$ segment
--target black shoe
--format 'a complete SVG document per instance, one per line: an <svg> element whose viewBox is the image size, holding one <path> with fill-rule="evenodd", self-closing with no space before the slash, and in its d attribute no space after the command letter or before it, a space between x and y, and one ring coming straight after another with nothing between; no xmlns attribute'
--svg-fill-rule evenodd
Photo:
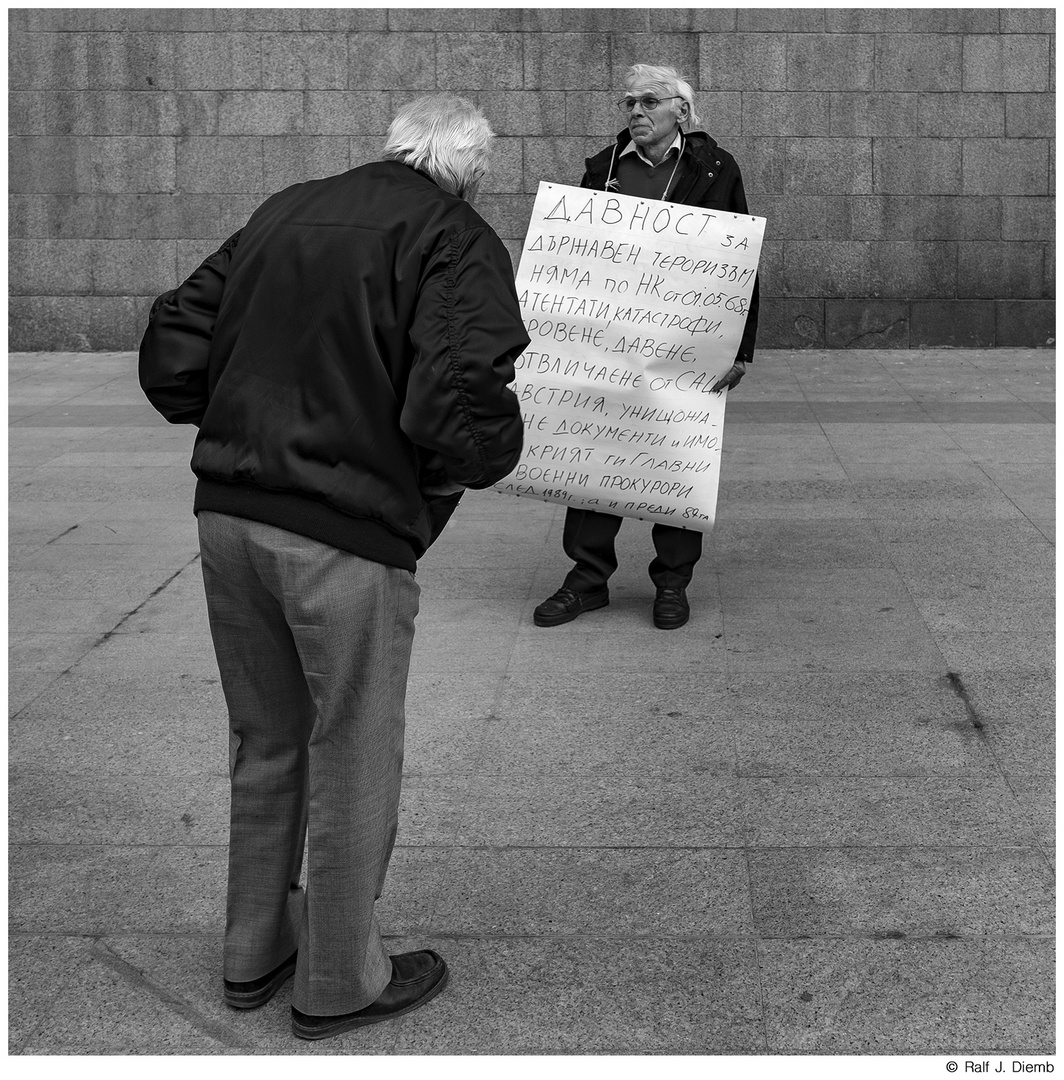
<svg viewBox="0 0 1064 1080"><path fill-rule="evenodd" d="M224 981L224 998L227 1004L234 1008L247 1009L259 1007L269 1001L279 989L295 973L297 953L293 953L288 959L264 976L256 980L245 982Z"/></svg>
<svg viewBox="0 0 1064 1080"><path fill-rule="evenodd" d="M392 979L381 996L369 1006L351 1013L333 1016L312 1016L292 1008L292 1031L296 1036L310 1040L327 1038L355 1028L379 1022L406 1014L422 1006L442 991L447 981L448 971L445 961L431 949L392 956Z"/></svg>
<svg viewBox="0 0 1064 1080"><path fill-rule="evenodd" d="M609 587L603 586L598 589L588 593L579 593L565 587L559 589L534 610L533 620L535 625L547 627L559 625L571 621L583 613L603 607L609 604Z"/></svg>
<svg viewBox="0 0 1064 1080"><path fill-rule="evenodd" d="M665 587L658 589L653 606L653 620L656 627L662 629L672 629L681 627L688 621L690 612L689 604L686 597L686 592L684 588Z"/></svg>

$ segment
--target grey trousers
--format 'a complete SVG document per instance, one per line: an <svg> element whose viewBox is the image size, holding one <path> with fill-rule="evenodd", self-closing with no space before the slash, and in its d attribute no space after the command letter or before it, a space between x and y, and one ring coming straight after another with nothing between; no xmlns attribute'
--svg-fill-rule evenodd
<svg viewBox="0 0 1064 1080"><path fill-rule="evenodd" d="M231 822L223 977L244 982L262 977L299 948L291 1004L311 1015L336 1015L357 1010L376 1000L390 981L392 969L375 916L396 834L403 755L405 693L420 590L411 572L383 565L272 526L217 513L201 512L198 519L207 608L230 724ZM305 839L307 843L307 887L299 886Z"/></svg>

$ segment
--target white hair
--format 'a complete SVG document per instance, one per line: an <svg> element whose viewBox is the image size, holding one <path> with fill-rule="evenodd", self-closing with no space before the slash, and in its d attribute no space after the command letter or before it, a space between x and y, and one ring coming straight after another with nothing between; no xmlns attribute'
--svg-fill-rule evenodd
<svg viewBox="0 0 1064 1080"><path fill-rule="evenodd" d="M462 198L471 197L486 169L490 146L495 134L480 109L470 101L454 95L436 94L415 99L400 107L390 126L383 154L384 159L399 161L424 172L442 187Z"/></svg>
<svg viewBox="0 0 1064 1080"><path fill-rule="evenodd" d="M695 127L701 122L695 111L694 102L694 92L692 86L673 67L643 64L635 64L627 70L624 81L626 92L630 91L633 86L660 90L663 96L678 95L688 104L688 126Z"/></svg>

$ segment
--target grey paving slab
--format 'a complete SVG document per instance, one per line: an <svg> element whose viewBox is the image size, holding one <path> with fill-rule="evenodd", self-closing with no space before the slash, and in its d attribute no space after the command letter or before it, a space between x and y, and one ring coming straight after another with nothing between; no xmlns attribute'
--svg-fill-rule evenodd
<svg viewBox="0 0 1064 1080"><path fill-rule="evenodd" d="M949 668L960 672L981 671L1002 671L1053 672L1056 664L1056 641L1053 632L1018 631L1009 633L936 633L936 642Z"/></svg>
<svg viewBox="0 0 1064 1080"><path fill-rule="evenodd" d="M490 629L462 627L460 623L452 623L444 630L438 630L434 633L415 633L411 657L411 667L422 672L452 672L459 668L471 655L477 657L477 665L481 670L502 673L507 669L514 647L515 632L512 628L503 632L494 632Z"/></svg>
<svg viewBox="0 0 1064 1080"><path fill-rule="evenodd" d="M9 849L9 928L12 933L77 933L84 934L129 933L220 932L223 923L227 853L224 846L70 844L12 845Z"/></svg>
<svg viewBox="0 0 1064 1080"><path fill-rule="evenodd" d="M952 401L939 400L940 391L933 395L922 395L921 404L929 419L937 423L949 425L964 424L1050 424L1053 420L1029 402L1003 402L995 400L959 405ZM963 447L966 442L958 440Z"/></svg>
<svg viewBox="0 0 1064 1080"><path fill-rule="evenodd" d="M1004 521L983 522L977 521L947 521L878 520L875 525L876 533L890 546L892 554L910 555L910 546L924 548L928 555L942 561L964 561L987 556L1002 559L1003 568L1008 568L1010 561L1025 563L1036 562L1047 566L1052 560L1052 551L1028 520L1020 515Z"/></svg>
<svg viewBox="0 0 1064 1080"><path fill-rule="evenodd" d="M76 630L66 633L56 633L27 630L9 638L9 668L14 670L61 673L66 671L79 662L94 646L99 637L95 630Z"/></svg>
<svg viewBox="0 0 1064 1080"><path fill-rule="evenodd" d="M505 569L516 563L521 564L536 563L544 553L547 543L545 538L535 535L509 538L501 537L479 536L471 529L465 536L458 535L448 537L446 532L440 542L445 545L438 554L438 558L446 558L449 567L463 568L476 574L483 569Z"/></svg>
<svg viewBox="0 0 1064 1080"><path fill-rule="evenodd" d="M734 394L727 404L726 421L730 434L742 427L752 425L788 423L816 423L816 418L813 405L802 398L796 384L790 388L762 389L754 390L744 385L742 397Z"/></svg>
<svg viewBox="0 0 1064 1080"><path fill-rule="evenodd" d="M876 720L859 722L826 714L823 720L811 722L788 720L752 720L736 726L737 775L744 777L889 777L893 776L962 777L990 777L998 775L999 763L984 739L961 714L951 722L920 720L904 724Z"/></svg>
<svg viewBox="0 0 1064 1080"><path fill-rule="evenodd" d="M1032 522L1051 544L1055 545L1056 531L1056 523L1055 519L1051 519L1031 518Z"/></svg>
<svg viewBox="0 0 1064 1080"><path fill-rule="evenodd" d="M758 1052L763 1049L756 957L749 941L640 941L578 937L561 939L509 939L424 942L445 954L452 968L451 985L436 1001L403 1020L396 1051L406 1055L567 1053L596 1054L724 1053Z"/></svg>
<svg viewBox="0 0 1064 1080"><path fill-rule="evenodd" d="M929 638L919 639L900 638L887 630L855 636L811 635L784 641L772 630L760 633L755 630L731 632L725 629L727 668L730 674L755 671L777 673L809 671L840 672L925 671L943 671L944 663L940 650Z"/></svg>
<svg viewBox="0 0 1064 1080"><path fill-rule="evenodd" d="M108 427L123 424L142 424L151 417L151 411L135 403L93 404L81 404L76 401L53 404L12 404L9 408L10 427L15 428L27 427L42 428L52 426Z"/></svg>
<svg viewBox="0 0 1064 1080"><path fill-rule="evenodd" d="M950 682L942 672L898 672L838 673L798 673L774 676L770 681L757 674L729 674L727 700L732 703L732 714L737 722L782 720L794 723L829 720L862 723L875 721L900 729L910 724L961 720L966 714Z"/></svg>
<svg viewBox="0 0 1064 1080"><path fill-rule="evenodd" d="M763 482L786 481L805 483L814 482L845 482L847 478L846 467L837 460L825 460L813 462L792 463L788 457L757 459L751 451L744 454L734 453L726 446L722 449L717 513L718 521L726 514L733 503L742 501L744 485Z"/></svg>
<svg viewBox="0 0 1064 1080"><path fill-rule="evenodd" d="M922 492L919 484L909 484L909 494L892 497L879 490L869 496L867 487L856 494L857 503L868 516L880 521L925 523L933 525L940 522L952 524L957 522L1020 521L1024 519L1023 512L1011 499L988 488L980 495L938 491Z"/></svg>
<svg viewBox="0 0 1064 1080"><path fill-rule="evenodd" d="M949 435L973 461L991 461L997 463L1029 463L1051 464L1055 459L1055 439L1053 425L1025 423L989 425L988 424L948 424L946 430Z"/></svg>
<svg viewBox="0 0 1064 1080"><path fill-rule="evenodd" d="M8 442L8 465L33 468L49 464L73 448L84 447L101 438L117 438L114 434L101 436L101 432L122 432L122 427L101 428L97 427L53 427L43 428L21 428L10 436Z"/></svg>
<svg viewBox="0 0 1064 1080"><path fill-rule="evenodd" d="M721 504L726 500L726 508L717 520L772 519L826 520L837 519L864 518L869 517L869 508L857 499L849 485L839 485L826 481L807 483L782 480L742 482L734 495L729 491L722 492L719 497Z"/></svg>
<svg viewBox="0 0 1064 1080"><path fill-rule="evenodd" d="M187 674L191 676L208 677L217 672L217 664L210 639L196 629L186 628L180 632L148 634L122 629L101 642L78 660L78 672L88 675L103 675L116 668L130 674L147 676L165 673Z"/></svg>
<svg viewBox="0 0 1064 1080"><path fill-rule="evenodd" d="M539 672L509 672L500 686L494 714L502 721L527 723L552 727L574 722L581 717L610 717L614 722L643 721L657 716L672 720L687 716L716 718L728 692L727 677L721 672L659 674L653 671L646 673L630 671L590 673L576 680L545 679Z"/></svg>
<svg viewBox="0 0 1064 1080"><path fill-rule="evenodd" d="M1026 561L1020 556L1010 559L1007 570L992 571L993 559L961 560L952 563L936 555L921 559L913 544L914 551L908 552L904 560L899 559L898 570L913 598L941 598L954 599L974 596L1040 602L1055 589L1055 565L1041 554L1034 560Z"/></svg>
<svg viewBox="0 0 1064 1080"><path fill-rule="evenodd" d="M468 810L472 777L457 775L436 776L415 773L404 776L399 806L398 843L409 846L452 846Z"/></svg>
<svg viewBox="0 0 1064 1080"><path fill-rule="evenodd" d="M82 967L91 963L86 940L80 936L63 937L56 935L15 935L8 937L8 1054L18 1054L40 1029L46 1029L46 1018L52 1005L61 992L65 982Z"/></svg>
<svg viewBox="0 0 1064 1080"><path fill-rule="evenodd" d="M73 562L81 569L112 570L119 560L133 572L144 569L157 568L173 572L183 569L198 557L198 550L190 541L175 544L153 543L117 547L112 544L67 546L54 544L46 546L37 545L17 553L11 558L11 565L19 570L35 570L60 573L69 572Z"/></svg>
<svg viewBox="0 0 1064 1080"><path fill-rule="evenodd" d="M165 568L129 566L115 567L113 552L109 565L84 565L79 558L76 566L61 567L42 569L14 566L9 576L8 594L10 603L83 599L93 599L100 607L111 606L125 613L133 610L170 578L173 572Z"/></svg>
<svg viewBox="0 0 1064 1080"><path fill-rule="evenodd" d="M835 846L895 847L955 845L969 847L982 845L1031 846L1034 834L1014 794L1000 778L874 777L804 777L795 779L743 779L735 782L748 830L746 841L748 847L812 847Z"/></svg>
<svg viewBox="0 0 1064 1080"><path fill-rule="evenodd" d="M211 985L209 994L197 982L198 970L205 970L212 959L215 970L220 964L220 940L195 937L139 939L107 938L97 941L82 939L67 946L80 961L65 971L54 963L33 965L34 976L54 979L61 992L40 1015L23 1053L147 1055L213 1055L227 1048L237 1050L249 1046L245 1032L285 1021L280 1001L269 1004L251 1018L228 1016L210 1005L210 998L220 998L220 985ZM164 969L159 962L160 955L171 961Z"/></svg>
<svg viewBox="0 0 1064 1080"><path fill-rule="evenodd" d="M54 540L57 545L93 545L124 544L145 545L157 544L163 539L168 545L185 544L194 551L198 545L195 522L191 516L179 522L160 519L123 520L119 514L111 513L106 520L84 520Z"/></svg>
<svg viewBox="0 0 1064 1080"><path fill-rule="evenodd" d="M632 777L695 775L719 777L736 776L735 734L730 726L696 717L659 715L645 720L620 719L599 703L550 723L541 720L532 727L524 720L491 720L487 723L479 763L480 773L496 775L574 776L578 775Z"/></svg>
<svg viewBox="0 0 1064 1080"><path fill-rule="evenodd" d="M487 718L452 718L434 709L425 709L414 715L407 712L403 769L405 774L434 775L469 775L480 769L486 730L489 722Z"/></svg>
<svg viewBox="0 0 1064 1080"><path fill-rule="evenodd" d="M832 601L851 600L855 603L871 603L912 602L903 580L893 567L826 568L804 565L792 568L744 566L730 568L717 574L722 601L726 610L742 607L759 600L774 599L811 603L821 599Z"/></svg>
<svg viewBox="0 0 1064 1080"><path fill-rule="evenodd" d="M1055 605L1052 597L1047 595L1040 600L1015 601L1004 598L989 599L981 596L946 598L919 598L914 601L922 617L933 634L948 633L1026 632L1051 633L1055 627Z"/></svg>
<svg viewBox="0 0 1064 1080"><path fill-rule="evenodd" d="M102 509L101 503L90 500L51 501L36 501L28 500L24 502L13 502L9 504L8 511L9 536L13 538L18 536L20 532L32 530L47 533L56 538L72 526L92 517Z"/></svg>
<svg viewBox="0 0 1064 1080"><path fill-rule="evenodd" d="M7 675L8 703L8 714L11 719L44 693L58 679L62 677L61 673L28 671L9 668Z"/></svg>
<svg viewBox="0 0 1064 1080"><path fill-rule="evenodd" d="M724 601L724 627L729 638L735 635L770 635L782 639L814 640L821 637L879 636L907 637L928 648L932 643L924 618L918 608L910 599L892 588L879 594L868 592L861 596L824 596L817 598L729 598Z"/></svg>
<svg viewBox="0 0 1064 1080"><path fill-rule="evenodd" d="M34 766L12 765L8 781L9 798L20 812L9 821L9 843L18 844L146 845L226 844L228 840L228 792L216 778L205 777L202 772L166 775L162 784L158 774L151 774L80 771L75 774Z"/></svg>
<svg viewBox="0 0 1064 1080"><path fill-rule="evenodd" d="M1029 849L935 848L882 849L850 848L820 850L791 848L750 852L749 864L754 926L761 937L775 938L875 937L880 938L934 937L980 938L987 936L1052 935L1055 905L1051 870L1040 853Z"/></svg>
<svg viewBox="0 0 1064 1080"><path fill-rule="evenodd" d="M652 848L606 849L482 849L443 850L435 855L442 881L440 898L430 924L437 934L470 937L522 937L590 935L648 939L657 943L670 937L733 937L750 935L751 921L746 859L740 850L698 850L664 851Z"/></svg>
<svg viewBox="0 0 1064 1080"><path fill-rule="evenodd" d="M1050 776L1055 768L1056 717L1054 707L1054 672L1052 668L1035 675L1019 674L1015 669L1001 674L984 671L964 675L963 683L974 715L982 725L982 734L1004 773L1011 777Z"/></svg>
<svg viewBox="0 0 1064 1080"><path fill-rule="evenodd" d="M741 845L745 837L745 822L740 802L740 790L735 780L689 776L664 778L480 776L472 780L456 838L458 845L606 847L720 847Z"/></svg>
<svg viewBox="0 0 1064 1080"><path fill-rule="evenodd" d="M195 478L186 467L174 466L143 467L139 466L114 467L105 470L84 468L75 470L49 465L35 468L17 467L9 471L9 501L73 501L77 500L110 501L136 501L157 496L162 490L174 495L185 493L191 505L195 487Z"/></svg>
<svg viewBox="0 0 1064 1080"><path fill-rule="evenodd" d="M838 521L797 521L786 519L735 520L721 519L715 532L713 543L714 565L723 571L752 566L776 569L784 567L809 566L814 568L837 567L841 569L890 567L891 561L870 521L862 517Z"/></svg>
<svg viewBox="0 0 1064 1080"><path fill-rule="evenodd" d="M804 464L830 463L836 460L827 437L818 423L761 422L754 424L736 424L734 429L728 429L727 439L730 453L737 461L751 454L761 459L770 454L776 456L784 451L792 461L796 459Z"/></svg>
<svg viewBox="0 0 1064 1080"><path fill-rule="evenodd" d="M514 632L514 600L499 596L483 597L440 597L426 597L417 618L415 634L424 638L438 638L462 633L460 628L472 626L490 633L510 638Z"/></svg>
<svg viewBox="0 0 1064 1080"><path fill-rule="evenodd" d="M421 721L445 718L453 720L483 718L491 714L500 689L506 679L505 675L482 671L433 671L424 669L418 665L412 665L407 685L406 706L407 723L413 724Z"/></svg>
<svg viewBox="0 0 1064 1080"><path fill-rule="evenodd" d="M1047 674L1035 677L1025 674L973 673L965 676L964 685L974 709L982 719L993 721L1009 721L1025 723L1029 721L1052 723L1055 718L1056 681L1053 675Z"/></svg>
<svg viewBox="0 0 1064 1080"><path fill-rule="evenodd" d="M777 673L770 680L758 673L696 673L644 674L632 672L591 674L570 685L553 680L545 684L541 674L512 672L503 682L495 711L499 718L549 724L584 715L608 715L619 721L687 717L743 725L760 720L790 722L834 720L853 722L878 720L888 726L965 718L965 709L941 672L867 672Z"/></svg>
<svg viewBox="0 0 1064 1080"><path fill-rule="evenodd" d="M1042 1055L1054 1053L1052 996L1053 944L1051 939L995 938L941 941L849 940L763 941L758 950L762 968L769 1053L778 1054L907 1054L968 1056L976 1049L989 1053Z"/></svg>
<svg viewBox="0 0 1064 1080"><path fill-rule="evenodd" d="M66 633L100 635L110 631L129 611L120 606L108 605L105 600L101 606L101 597L76 597L24 595L19 598L11 599L8 606L9 625L20 627L20 633L33 632L47 634L50 628L62 627Z"/></svg>
<svg viewBox="0 0 1064 1080"><path fill-rule="evenodd" d="M420 565L416 577L422 591L421 598L422 609L427 611L429 603L447 599L475 598L514 603L523 601L531 595L537 571L534 566L518 567L483 567L473 572L466 568L441 565L439 559ZM419 622L415 632L421 632L422 627Z"/></svg>
<svg viewBox="0 0 1064 1080"><path fill-rule="evenodd" d="M138 677L129 673L94 675L78 671L55 681L20 712L9 727L9 758L13 764L75 771L90 765L94 771L123 772L134 768L148 774L192 773L203 768L224 774L228 767L228 734L224 701L218 678L160 674Z"/></svg>
<svg viewBox="0 0 1064 1080"><path fill-rule="evenodd" d="M969 460L965 450L940 426L929 423L899 423L878 424L860 423L833 423L824 425L825 432L832 448L844 464L865 462L901 465L932 455L948 463Z"/></svg>
<svg viewBox="0 0 1064 1080"><path fill-rule="evenodd" d="M1053 517L1055 508L1055 465L1040 463L1005 463L994 461L980 463L980 467L995 484L1022 512L1030 517Z"/></svg>
<svg viewBox="0 0 1064 1080"><path fill-rule="evenodd" d="M579 629L571 623L549 629L525 624L519 631L508 668L514 672L551 670L557 677L577 677L586 671L631 671L635 661L656 671L725 671L726 658L723 643L718 637L720 630L719 614L705 608L694 609L684 634L665 635L653 627L651 617L651 593L643 603L632 603L619 613L621 605L612 601L610 606L581 616ZM593 632L596 625L610 630L610 634ZM618 641L622 629L625 642Z"/></svg>
<svg viewBox="0 0 1064 1080"><path fill-rule="evenodd" d="M1056 833L1055 776L1042 774L1028 775L1013 775L1009 777L1009 782L1024 813L1031 824L1040 850L1049 865L1055 868L1056 862L1055 837Z"/></svg>

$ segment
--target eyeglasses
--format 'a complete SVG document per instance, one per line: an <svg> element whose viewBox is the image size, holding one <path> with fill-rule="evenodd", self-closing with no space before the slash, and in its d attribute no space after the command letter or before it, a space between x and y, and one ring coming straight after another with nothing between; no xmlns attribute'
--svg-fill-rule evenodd
<svg viewBox="0 0 1064 1080"><path fill-rule="evenodd" d="M628 113L632 112L637 103L647 112L651 112L657 109L662 101L671 100L681 97L680 95L673 95L663 98L647 95L636 97L627 96L619 101L618 105L621 110Z"/></svg>

